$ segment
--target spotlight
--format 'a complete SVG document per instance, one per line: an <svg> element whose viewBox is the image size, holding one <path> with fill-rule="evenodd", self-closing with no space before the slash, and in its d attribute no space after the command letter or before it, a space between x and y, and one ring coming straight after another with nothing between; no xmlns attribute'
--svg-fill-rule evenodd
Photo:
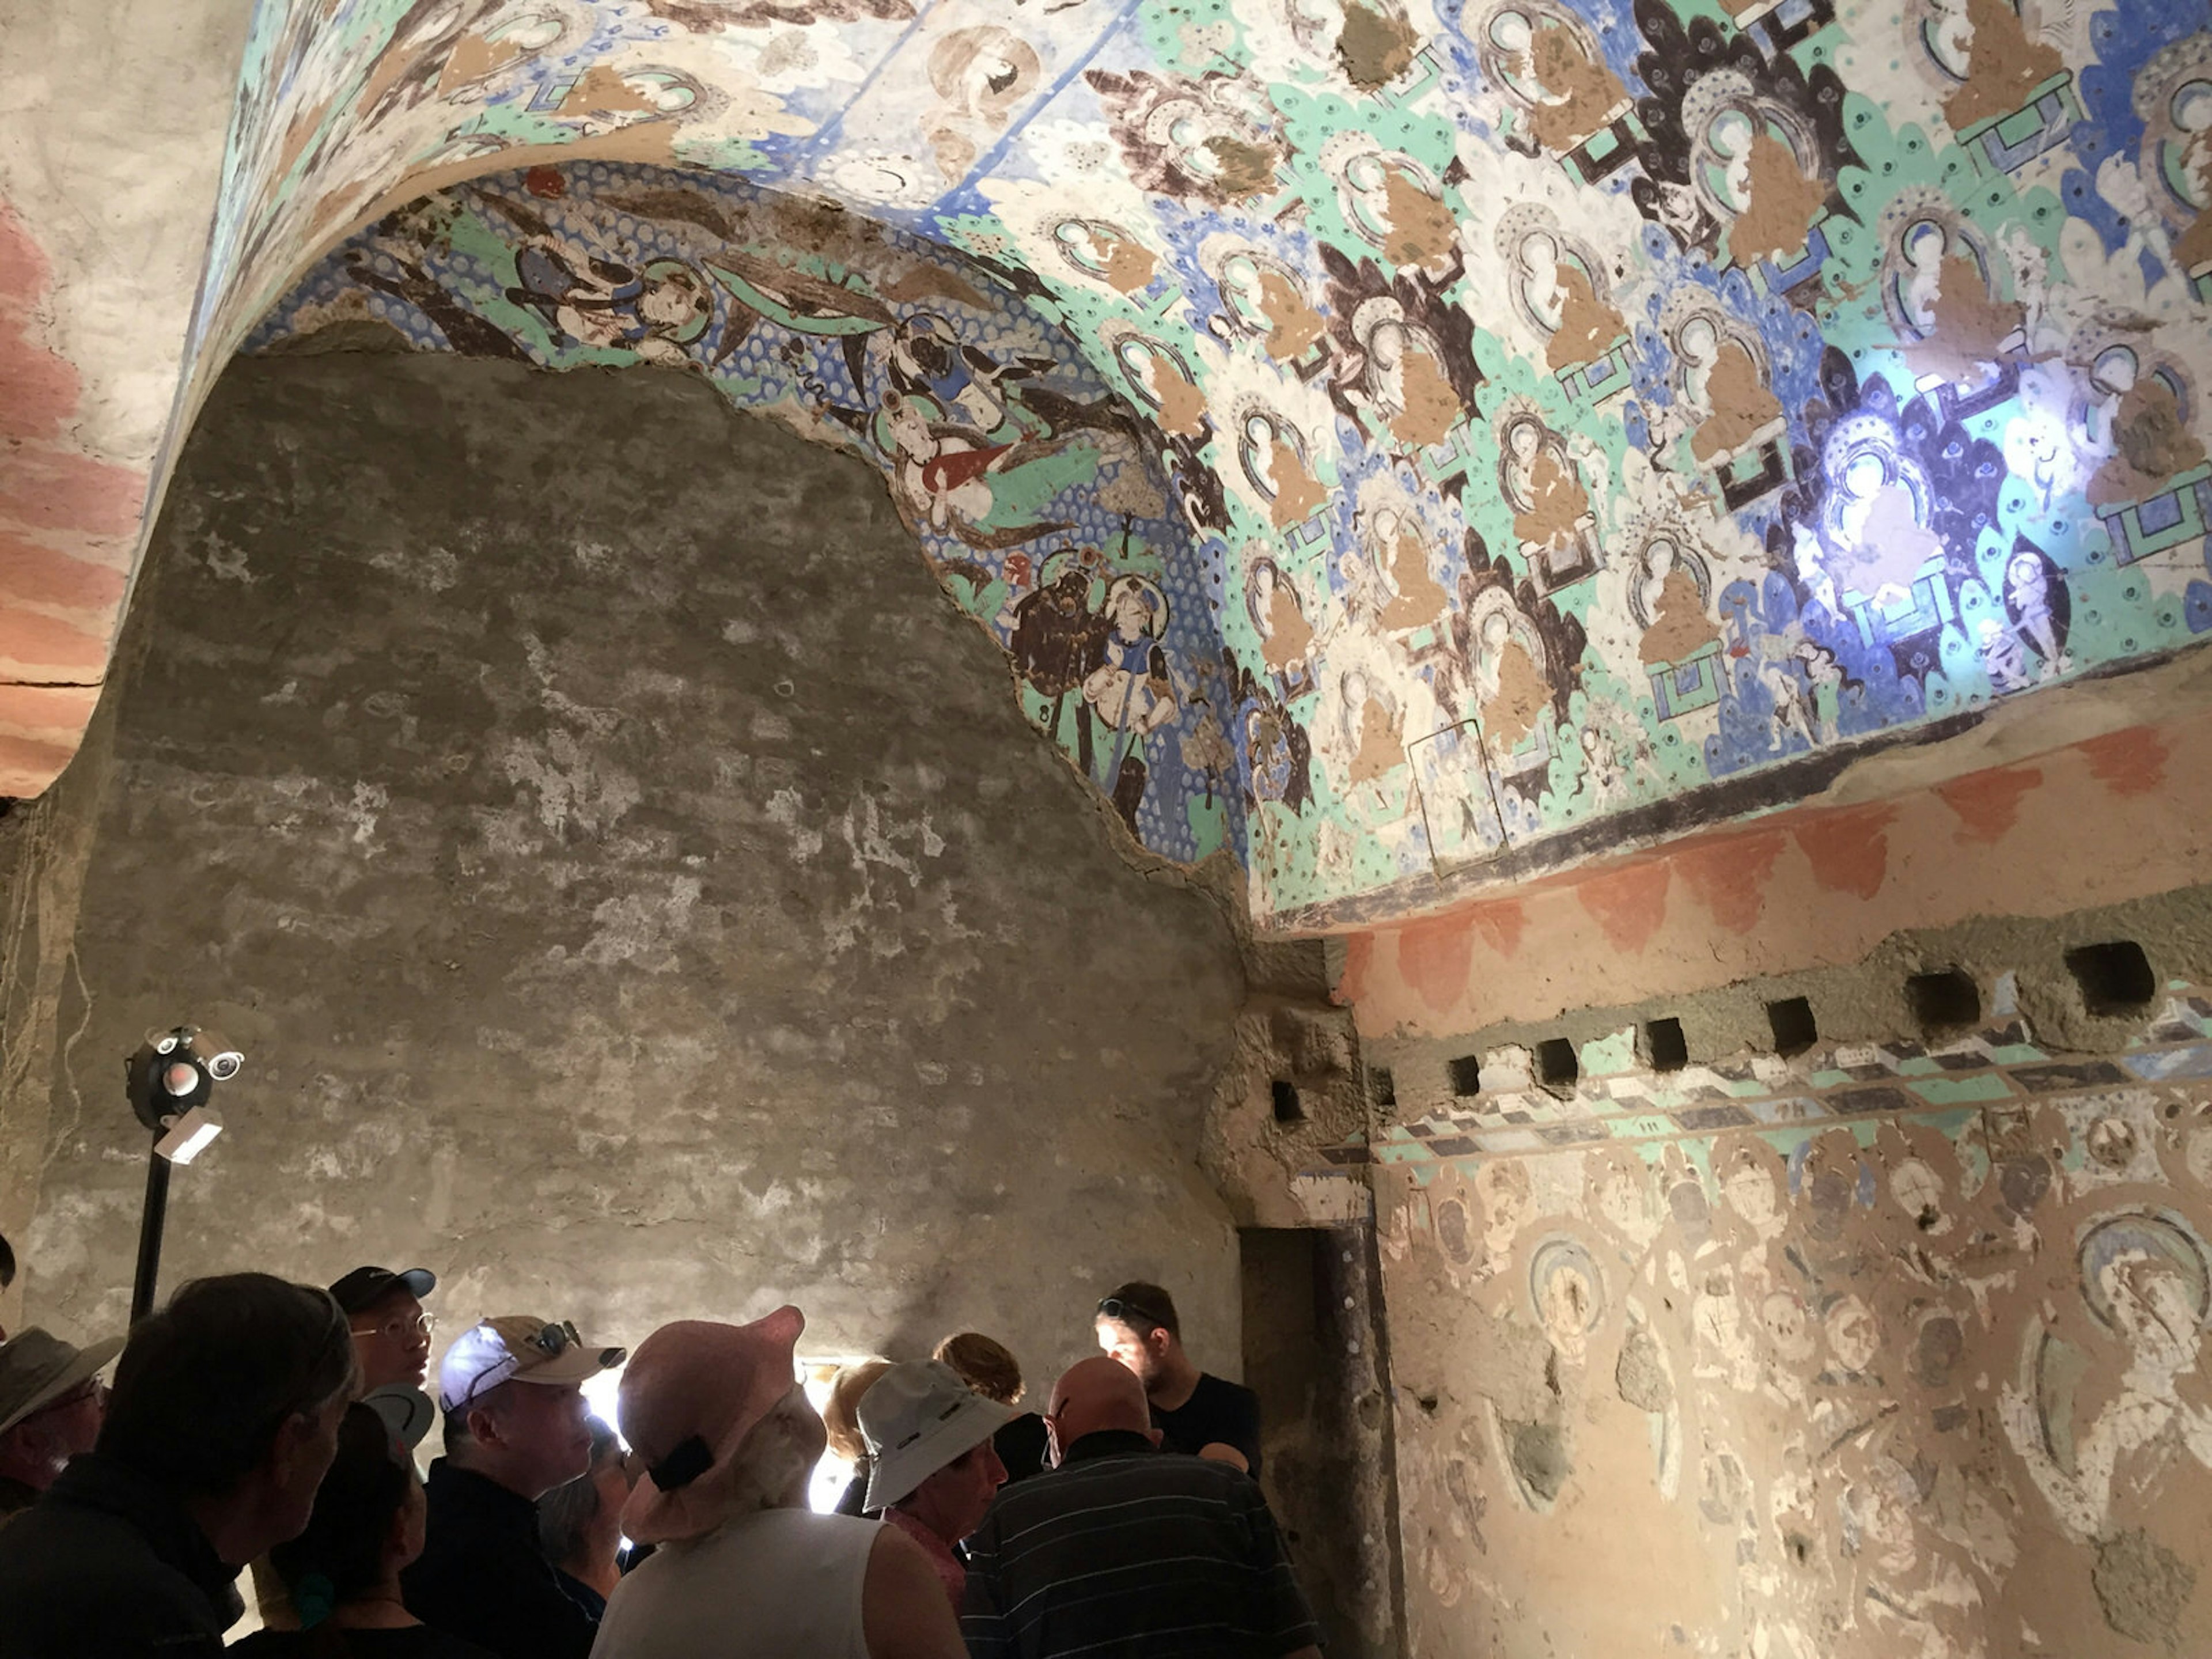
<svg viewBox="0 0 2212 1659"><path fill-rule="evenodd" d="M140 1048L126 1060L126 1092L135 1115L153 1135L131 1315L133 1322L151 1310L158 1274L170 1165L191 1164L222 1132L222 1121L208 1104L216 1085L235 1078L243 1066L243 1055L211 1033L190 1025L150 1031Z"/></svg>
<svg viewBox="0 0 2212 1659"><path fill-rule="evenodd" d="M165 1135L179 1117L205 1105L216 1084L235 1079L243 1066L243 1056L212 1033L188 1025L149 1032L143 1044L126 1064L126 1083L133 1111L149 1130Z"/></svg>
<svg viewBox="0 0 2212 1659"><path fill-rule="evenodd" d="M193 1107L178 1117L174 1125L155 1145L155 1152L173 1164L186 1164L216 1138L222 1127L220 1118L203 1107Z"/></svg>

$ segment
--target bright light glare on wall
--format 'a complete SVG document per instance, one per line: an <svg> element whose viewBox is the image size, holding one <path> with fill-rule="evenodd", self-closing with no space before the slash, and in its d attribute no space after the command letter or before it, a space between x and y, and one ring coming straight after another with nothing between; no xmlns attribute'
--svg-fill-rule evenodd
<svg viewBox="0 0 2212 1659"><path fill-rule="evenodd" d="M617 1408L618 1386L626 1364L600 1373L581 1383L581 1390L591 1413L615 1431L625 1450L629 1449L627 1441L621 1437Z"/></svg>
<svg viewBox="0 0 2212 1659"><path fill-rule="evenodd" d="M817 1513L833 1513L851 1479L854 1465L826 1448L817 1464L809 1486L809 1507ZM807 1398L818 1414L826 1407L832 1382L842 1364L852 1362L836 1360L800 1360L801 1372Z"/></svg>

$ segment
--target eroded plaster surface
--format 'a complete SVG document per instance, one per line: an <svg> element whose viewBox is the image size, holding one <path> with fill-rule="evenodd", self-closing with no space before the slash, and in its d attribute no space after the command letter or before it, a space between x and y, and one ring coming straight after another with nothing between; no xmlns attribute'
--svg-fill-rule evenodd
<svg viewBox="0 0 2212 1659"><path fill-rule="evenodd" d="M56 1062L15 1092L52 1104L37 1219L12 1233L27 1266L27 1315L82 1335L122 1321L144 1148L119 1096L115 1063L149 1025L187 1018L216 1028L248 1055L217 1143L175 1182L165 1279L250 1265L323 1280L361 1260L423 1261L445 1273L441 1316L532 1308L628 1341L672 1316L748 1317L788 1298L808 1309L810 1352L910 1352L964 1324L999 1332L1039 1376L1089 1347L1091 1299L1118 1277L1162 1277L1186 1297L1204 1364L1237 1367L1237 1236L1197 1162L1201 1116L1243 989L1231 928L1212 896L1126 863L1109 813L1035 737L1006 694L996 649L945 602L876 472L763 421L736 417L696 376L552 376L453 357L328 354L237 364L196 434L157 544L137 629L147 654L121 696L112 774L52 1019Z"/></svg>
<svg viewBox="0 0 2212 1659"><path fill-rule="evenodd" d="M1777 805L1817 785L1818 761L1979 713L2052 683L2187 646L2212 617L2204 539L2210 14L2196 0L2067 9L1994 0L1716 4L1352 0L1313 9L1070 5L1014 18L896 0L532 0L284 5L257 10L201 304L186 406L259 314L349 226L427 188L565 154L710 171L819 193L996 264L1040 311L1061 319L1167 464L1194 588L1220 594L1215 623L1255 909L1317 925L1423 903L1429 878L1529 855L1557 865L1670 801L1657 832ZM649 211L614 262L639 268L675 233ZM640 330L616 347L711 350ZM1176 856L1188 826L1168 811L1154 829Z"/></svg>

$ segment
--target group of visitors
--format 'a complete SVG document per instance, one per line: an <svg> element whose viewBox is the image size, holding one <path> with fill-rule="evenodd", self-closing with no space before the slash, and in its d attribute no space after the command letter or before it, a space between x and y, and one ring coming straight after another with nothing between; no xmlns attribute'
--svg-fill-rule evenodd
<svg viewBox="0 0 2212 1659"><path fill-rule="evenodd" d="M447 1346L429 1397L433 1273L362 1267L324 1290L252 1273L193 1280L120 1340L78 1349L33 1328L0 1342L0 1659L216 1653L245 1608L235 1582L249 1565L264 1626L234 1645L258 1659L359 1656L392 1659L958 1659L958 1656L1317 1656L1321 1639L1262 1497L1257 1397L1192 1364L1171 1297L1158 1285L1123 1284L1096 1304L1097 1355L1060 1377L1042 1413L1024 1411L1020 1366L1003 1344L973 1331L948 1338L928 1360L875 1359L840 1370L817 1416L797 1374L803 1314L789 1305L748 1325L678 1320L626 1350L586 1340L572 1322L511 1315L479 1319ZM826 1446L852 1462L855 1475L836 1513L814 1513L808 1493ZM589 1415L582 1385L618 1366L617 1435ZM417 1478L416 1449L436 1423L444 1452Z"/></svg>

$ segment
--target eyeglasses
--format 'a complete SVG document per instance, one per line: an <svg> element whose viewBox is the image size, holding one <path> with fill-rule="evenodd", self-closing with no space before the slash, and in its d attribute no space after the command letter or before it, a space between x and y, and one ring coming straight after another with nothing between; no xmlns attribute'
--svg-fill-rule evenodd
<svg viewBox="0 0 2212 1659"><path fill-rule="evenodd" d="M88 1401L97 1401L104 1406L109 1393L106 1387L96 1376L86 1380L31 1413L24 1420L31 1420L74 1407Z"/></svg>
<svg viewBox="0 0 2212 1659"><path fill-rule="evenodd" d="M1147 1310L1133 1302L1114 1297L1107 1297L1097 1304L1097 1316L1145 1331L1164 1328L1164 1322Z"/></svg>
<svg viewBox="0 0 2212 1659"><path fill-rule="evenodd" d="M350 1334L356 1336L382 1336L398 1342L408 1342L418 1336L428 1340L435 1329L434 1316L424 1313L417 1316L396 1315L380 1325L368 1327L349 1327Z"/></svg>

